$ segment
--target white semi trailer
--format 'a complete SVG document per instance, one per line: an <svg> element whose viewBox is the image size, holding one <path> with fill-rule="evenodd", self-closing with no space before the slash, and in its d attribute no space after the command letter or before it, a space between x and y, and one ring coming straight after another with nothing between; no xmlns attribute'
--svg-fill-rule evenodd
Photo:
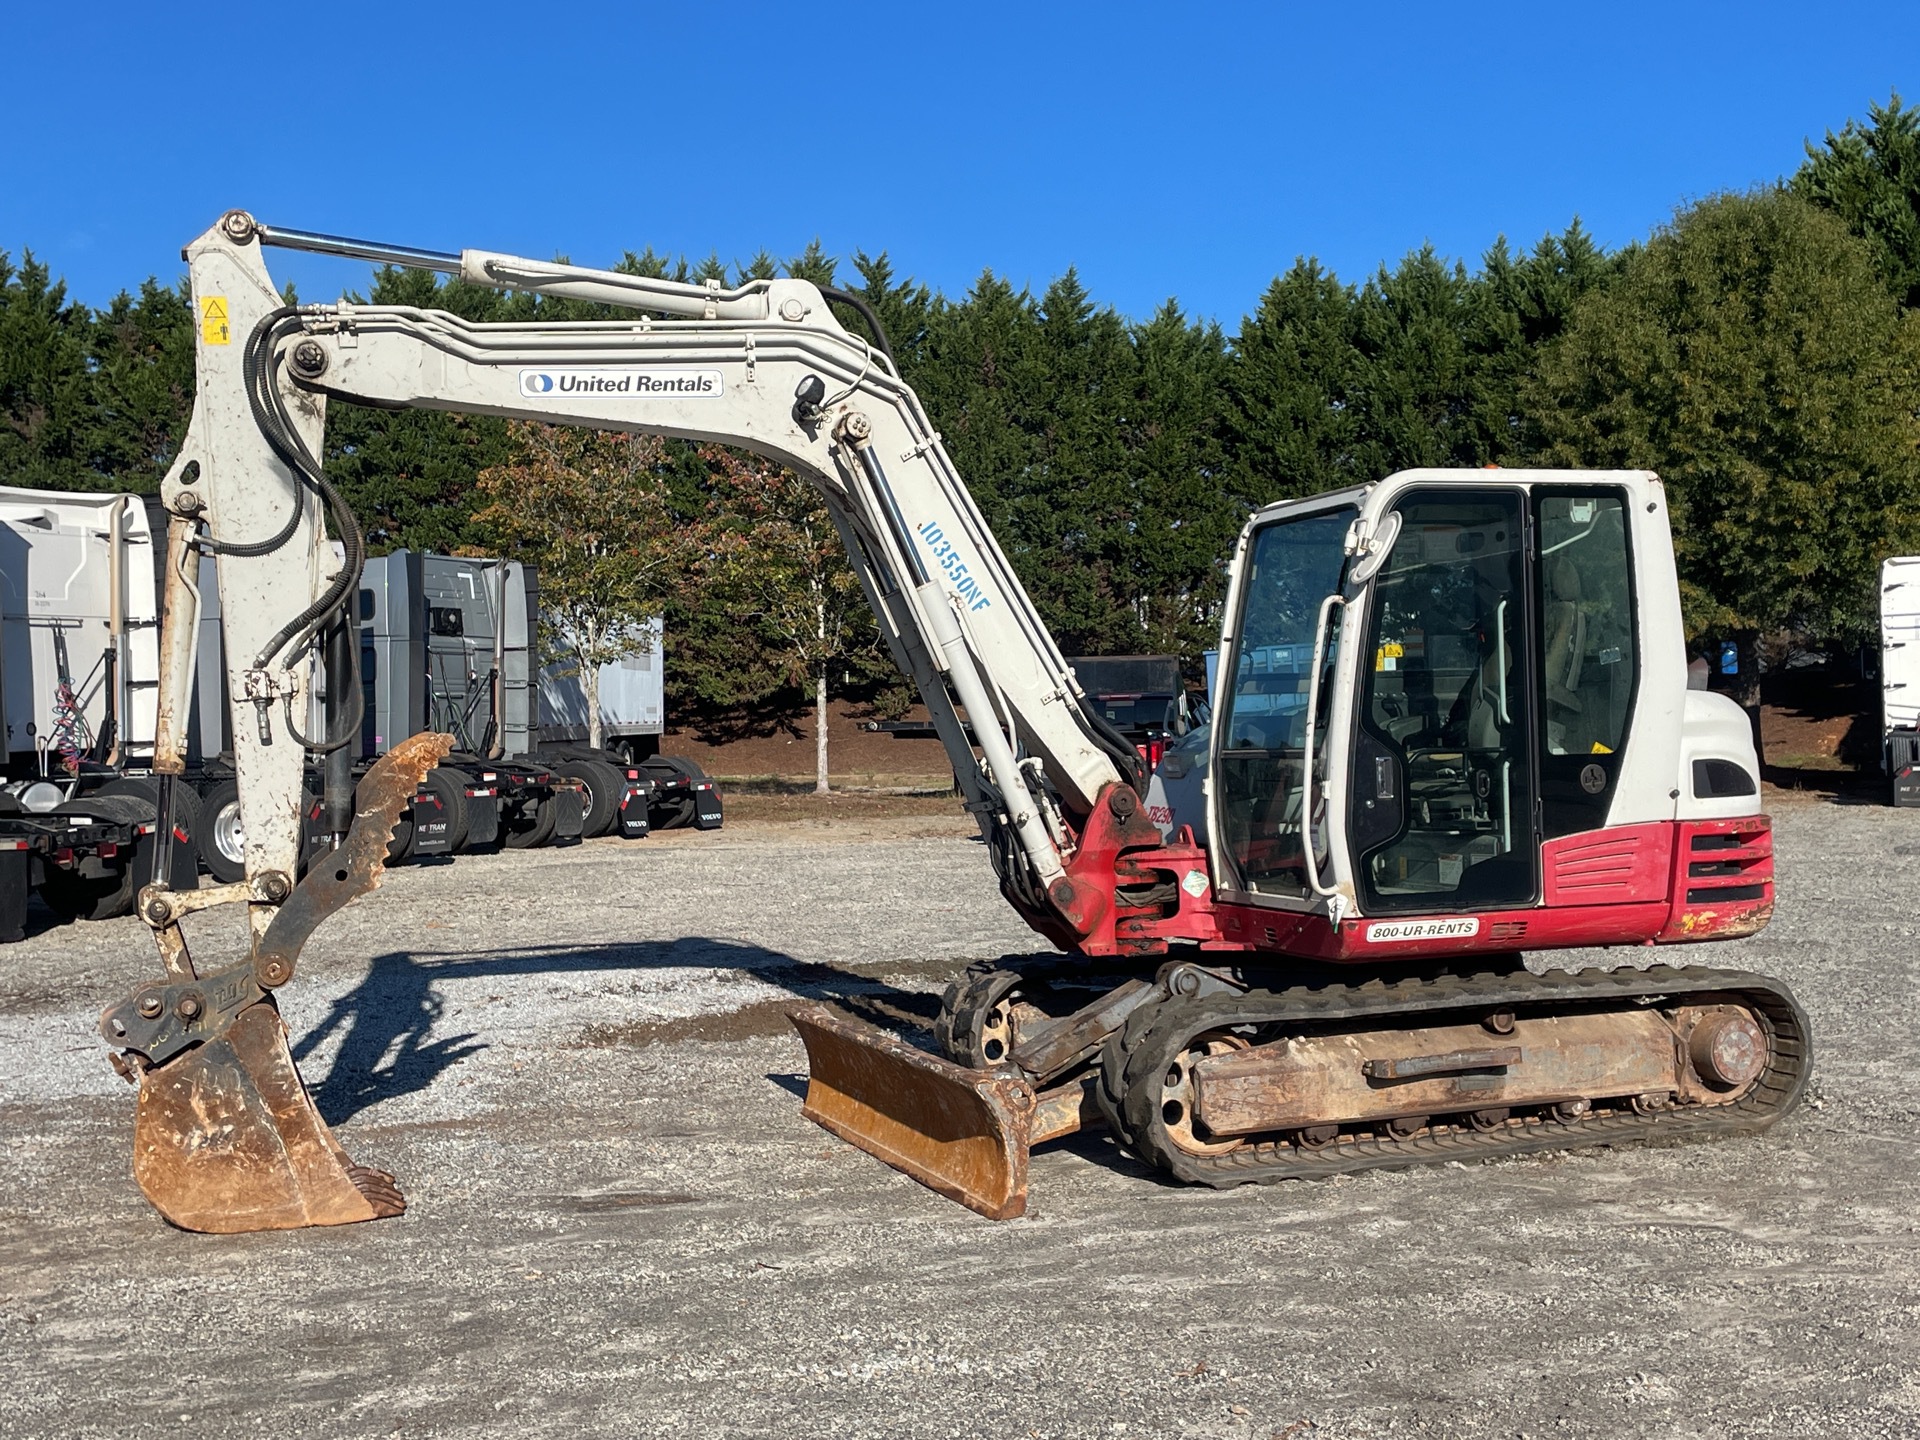
<svg viewBox="0 0 1920 1440"><path fill-rule="evenodd" d="M156 730L163 517L148 496L0 488L0 716L8 737L0 786L0 941L21 934L27 893L35 887L55 912L93 919L126 913L153 871L159 788L151 774ZM538 587L517 563L402 554L368 564L361 635L367 714L356 770L419 730L440 726L458 709L479 745L471 769L436 772L401 824L391 859L501 842L522 845L582 833L571 785L584 750L586 703L577 679L531 661ZM245 857L225 686L227 667L213 559L197 565L200 621L184 784L175 787L176 821L165 859L176 887L189 885L201 861L219 882L242 875ZM654 756L663 722L657 622L651 648L603 671L600 700L609 761L633 763L631 794L623 787L610 830L637 837L653 824L718 823L718 801L705 777ZM311 842L325 841L315 801L308 805ZM308 734L321 732L320 696L308 708ZM493 623L504 581L506 624Z"/></svg>
<svg viewBox="0 0 1920 1440"><path fill-rule="evenodd" d="M400 551L368 561L361 585L373 598L363 609L362 677L367 696L364 755L370 759L422 729L451 734L459 764L472 771L471 758L520 765L543 768L582 787L586 809L581 834L644 835L649 828L690 824L715 829L722 821L719 793L696 765L658 754L664 712L660 621L654 620L647 640L631 654L602 668L599 678L600 747L590 746L585 688L565 664L540 664L538 571L515 561ZM504 811L516 808L510 786L499 795Z"/></svg>
<svg viewBox="0 0 1920 1440"><path fill-rule="evenodd" d="M0 487L0 711L6 730L4 776L0 776L0 941L23 934L28 890L37 888L53 910L70 916L103 917L130 909L136 884L153 877L156 849L172 883L191 882L195 869L196 796L181 793L172 824L163 831L157 820L157 786L143 774L151 766L156 728L160 575L152 511L141 497L122 494L78 494Z"/></svg>
<svg viewBox="0 0 1920 1440"><path fill-rule="evenodd" d="M1890 783L1890 798L1893 805L1920 807L1920 556L1894 557L1884 561L1881 573L1882 755Z"/></svg>

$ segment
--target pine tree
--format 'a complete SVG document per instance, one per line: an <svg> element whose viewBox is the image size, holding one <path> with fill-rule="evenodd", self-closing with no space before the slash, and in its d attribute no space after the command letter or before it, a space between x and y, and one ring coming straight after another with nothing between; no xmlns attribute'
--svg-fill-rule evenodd
<svg viewBox="0 0 1920 1440"><path fill-rule="evenodd" d="M95 424L93 387L89 370L90 315L86 307L68 300L64 283L53 280L48 268L27 251L16 270L5 252L0 252L0 475L9 485L62 489L109 488L91 466Z"/></svg>
<svg viewBox="0 0 1920 1440"><path fill-rule="evenodd" d="M1190 322L1171 299L1147 323L1133 329L1133 391L1126 408L1123 432L1128 455L1131 546L1128 569L1145 651L1193 656L1217 643L1226 559L1243 515L1229 492L1225 423L1221 400L1228 363L1224 336L1217 324Z"/></svg>
<svg viewBox="0 0 1920 1440"><path fill-rule="evenodd" d="M195 330L190 293L185 281L168 288L149 278L135 298L122 291L105 311L95 315L89 342L93 409L90 466L106 486L153 494L178 453L194 404Z"/></svg>
<svg viewBox="0 0 1920 1440"><path fill-rule="evenodd" d="M1625 262L1618 280L1579 301L1566 334L1548 348L1526 401L1538 415L1548 464L1654 468L1667 482L1675 547L1691 633L1739 634L1790 626L1816 638L1857 639L1873 624L1878 562L1920 546L1920 316L1901 313L1876 273L1874 252L1833 216L1778 188L1717 196L1686 209Z"/></svg>
<svg viewBox="0 0 1920 1440"><path fill-rule="evenodd" d="M1920 307L1920 108L1904 107L1897 90L1885 105L1870 104L1867 125L1850 119L1840 133L1828 132L1823 146L1807 145L1807 159L1791 183L1798 195L1838 215L1853 233L1870 244L1879 273L1897 300L1908 309Z"/></svg>
<svg viewBox="0 0 1920 1440"><path fill-rule="evenodd" d="M1392 272L1382 267L1360 292L1353 307L1353 333L1358 362L1349 384L1349 399L1357 414L1358 435L1352 458L1364 479L1379 478L1403 469L1477 463L1472 425L1475 402L1475 366L1466 341L1474 294L1463 265L1443 262L1429 244L1405 257Z"/></svg>
<svg viewBox="0 0 1920 1440"><path fill-rule="evenodd" d="M1234 494L1248 508L1376 478L1362 473L1355 447L1360 438L1355 392L1358 380L1354 292L1313 259L1302 258L1269 286L1256 311L1245 319L1234 341L1225 376L1225 414Z"/></svg>
<svg viewBox="0 0 1920 1440"><path fill-rule="evenodd" d="M1616 277L1625 252L1608 257L1575 218L1563 235L1543 237L1529 254L1515 260L1502 236L1486 253L1474 287L1474 304L1466 335L1476 374L1470 448L1456 448L1456 464L1523 464L1540 442L1523 400L1524 388L1546 347L1564 331L1582 297Z"/></svg>

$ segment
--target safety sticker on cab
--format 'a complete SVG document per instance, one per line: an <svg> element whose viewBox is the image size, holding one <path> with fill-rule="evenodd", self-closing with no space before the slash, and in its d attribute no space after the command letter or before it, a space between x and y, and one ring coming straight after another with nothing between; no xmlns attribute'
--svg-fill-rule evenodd
<svg viewBox="0 0 1920 1440"><path fill-rule="evenodd" d="M1480 922L1477 917L1394 921L1374 921L1368 925L1365 938L1370 943L1389 943L1469 938L1479 934Z"/></svg>

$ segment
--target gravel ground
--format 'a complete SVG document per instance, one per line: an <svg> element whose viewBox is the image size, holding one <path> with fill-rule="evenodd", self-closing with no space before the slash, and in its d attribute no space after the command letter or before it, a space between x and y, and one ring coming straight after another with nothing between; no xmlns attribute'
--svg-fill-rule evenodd
<svg viewBox="0 0 1920 1440"><path fill-rule="evenodd" d="M739 828L406 868L321 931L284 1003L308 1081L354 1157L395 1171L413 1203L405 1219L335 1230L214 1238L169 1230L127 1177L132 1101L92 1034L98 1010L157 967L135 921L53 928L0 953L0 1430L9 1435L286 1434L1017 1436L1867 1436L1920 1434L1920 1183L1916 1183L1916 918L1911 896L1920 814L1783 800L1776 808L1782 903L1768 931L1694 956L1769 971L1793 983L1812 1016L1818 1058L1811 1102L1763 1138L1692 1147L1608 1149L1225 1193L1169 1187L1090 1136L1036 1156L1029 1218L996 1226L938 1198L798 1118L802 1051L777 1009L799 993L910 1021L965 961L1031 945L996 893L982 848L944 819ZM238 929L208 917L195 936L203 965L238 943Z"/></svg>

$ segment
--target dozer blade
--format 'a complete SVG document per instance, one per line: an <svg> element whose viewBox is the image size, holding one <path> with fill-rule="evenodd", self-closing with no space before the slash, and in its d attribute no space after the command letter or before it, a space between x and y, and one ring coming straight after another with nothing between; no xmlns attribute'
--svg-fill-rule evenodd
<svg viewBox="0 0 1920 1440"><path fill-rule="evenodd" d="M134 1175L145 1195L170 1223L185 1229L214 1234L351 1223L400 1214L406 1206L389 1175L352 1164L315 1108L287 1047L286 1030L271 999L246 1008L222 1033L141 1076L135 1127Z"/></svg>
<svg viewBox="0 0 1920 1440"><path fill-rule="evenodd" d="M1017 1073L970 1070L913 1047L884 1032L819 1005L805 1005L788 1012L807 1049L810 1075L802 1115L925 1185L992 1220L1020 1217L1026 1210L1028 1160L1036 1098L1033 1088Z"/></svg>

